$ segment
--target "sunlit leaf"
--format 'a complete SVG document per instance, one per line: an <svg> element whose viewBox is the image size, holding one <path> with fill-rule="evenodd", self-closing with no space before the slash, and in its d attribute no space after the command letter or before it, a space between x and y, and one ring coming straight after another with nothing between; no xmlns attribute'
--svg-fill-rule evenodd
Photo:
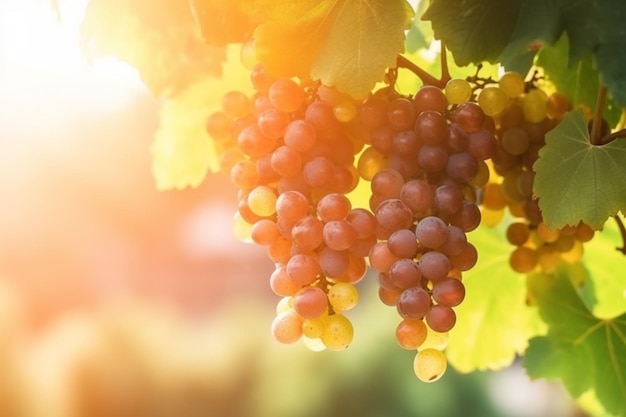
<svg viewBox="0 0 626 417"><path fill-rule="evenodd" d="M539 157L533 168L536 172L534 191L538 197L544 220L551 228L559 228L568 224L575 225L581 221L596 229L600 228L609 217L626 208L626 142L619 139L602 146L591 145L586 123L581 111L574 111L566 115L559 125L546 135L546 145L540 150Z"/></svg>
<svg viewBox="0 0 626 417"><path fill-rule="evenodd" d="M572 65L569 62L569 38L565 34L553 45L544 45L537 55L536 64L543 68L546 79L552 83L558 91L566 95L574 107L580 106L588 112L592 112L595 107L600 83L597 71L594 65L592 55L588 54ZM621 114L621 110L610 98L605 104L606 108L603 117L609 122L610 126L615 126Z"/></svg>
<svg viewBox="0 0 626 417"><path fill-rule="evenodd" d="M455 310L457 314L457 322L450 335L450 341L446 353L451 364L459 371L468 372L478 369L500 369L511 364L517 355L523 353L527 346L529 338L542 332L542 323L538 318L535 310L527 305L525 277L515 272L510 268L508 260L512 248L502 238L503 231L495 228L481 227L468 236L470 241L479 248L479 262L474 268L464 274L463 281L466 286L466 298Z"/></svg>
<svg viewBox="0 0 626 417"><path fill-rule="evenodd" d="M531 378L560 378L570 393L576 398L589 389L594 389L598 399L609 412L619 415L626 413L626 404L623 400L626 396L626 314L610 319L599 319L588 310L576 293L568 277L568 267L562 266L555 275L537 274L530 276L528 282L529 292L538 305L541 316L548 325L548 333L544 336L533 338L526 352L524 364Z"/></svg>
<svg viewBox="0 0 626 417"><path fill-rule="evenodd" d="M386 68L395 66L396 56L404 50L404 30L409 29L413 11L406 0L376 1L354 0L334 0L294 2L283 0L273 4L269 11L269 20L259 26L255 33L255 45L258 57L269 72L281 76L297 76L318 79L356 97L365 97L378 81L382 81Z"/></svg>
<svg viewBox="0 0 626 417"><path fill-rule="evenodd" d="M152 170L159 190L176 188L195 187L201 184L208 171L218 171L219 154L220 150L207 134L205 124L210 113L220 109L222 96L230 90L251 91L248 71L238 63L238 48L234 46L229 48L229 58L225 67L224 77L218 78L209 76L191 86L176 96L163 101L160 111L159 124L151 149L152 157Z"/></svg>

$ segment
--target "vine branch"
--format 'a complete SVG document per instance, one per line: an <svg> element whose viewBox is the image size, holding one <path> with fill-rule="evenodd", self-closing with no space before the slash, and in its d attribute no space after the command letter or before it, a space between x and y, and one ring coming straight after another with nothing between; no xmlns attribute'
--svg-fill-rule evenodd
<svg viewBox="0 0 626 417"><path fill-rule="evenodd" d="M620 130L605 136L601 138L601 139L598 144L603 145L608 143L618 138L622 138L626 137L626 129L621 129L623 130Z"/></svg>
<svg viewBox="0 0 626 417"><path fill-rule="evenodd" d="M602 84L599 89L597 98L596 103L595 112L593 117L591 130L590 135L590 141L592 145L597 145L601 144L602 122L605 104L607 93L607 87Z"/></svg>
<svg viewBox="0 0 626 417"><path fill-rule="evenodd" d="M614 215L613 217L615 220L619 228L622 239L622 247L617 247L616 250L617 250L623 254L626 255L626 228L622 220L618 215Z"/></svg>
<svg viewBox="0 0 626 417"><path fill-rule="evenodd" d="M451 78L449 71L447 60L447 54L445 46L443 42L441 42L441 50L440 54L441 64L441 78L438 79L433 76L410 60L402 55L398 55L396 63L397 67L407 69L416 75L426 85L431 85L443 89L447 83Z"/></svg>
<svg viewBox="0 0 626 417"><path fill-rule="evenodd" d="M397 60L397 67L407 69L413 73L419 78L420 78L425 85L431 85L443 88L446 84L442 85L441 80L437 79L417 65L402 55L398 55Z"/></svg>

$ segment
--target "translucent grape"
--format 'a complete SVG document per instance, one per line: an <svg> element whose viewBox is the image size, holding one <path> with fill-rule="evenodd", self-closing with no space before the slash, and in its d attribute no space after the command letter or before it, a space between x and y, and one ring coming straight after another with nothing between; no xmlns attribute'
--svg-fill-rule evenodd
<svg viewBox="0 0 626 417"><path fill-rule="evenodd" d="M342 314L338 313L328 316L324 323L325 324L323 332L320 339L329 350L339 351L340 350L345 350L351 343L354 336L354 332L352 324L349 319Z"/></svg>
<svg viewBox="0 0 626 417"><path fill-rule="evenodd" d="M335 311L345 311L354 308L358 302L359 296L358 290L353 284L342 282L337 282L328 289L328 299L330 303Z"/></svg>
<svg viewBox="0 0 626 417"><path fill-rule="evenodd" d="M472 88L469 82L464 79L458 78L452 78L446 83L445 90L445 95L449 103L454 104L460 104L469 101L472 94Z"/></svg>
<svg viewBox="0 0 626 417"><path fill-rule="evenodd" d="M510 71L503 74L500 78L498 82L500 89L510 98L515 98L519 96L524 92L525 86L525 82L522 76L518 73Z"/></svg>
<svg viewBox="0 0 626 417"><path fill-rule="evenodd" d="M414 359L414 371L417 378L424 382L431 383L441 378L447 369L447 360L444 353L435 349L428 348L419 350Z"/></svg>

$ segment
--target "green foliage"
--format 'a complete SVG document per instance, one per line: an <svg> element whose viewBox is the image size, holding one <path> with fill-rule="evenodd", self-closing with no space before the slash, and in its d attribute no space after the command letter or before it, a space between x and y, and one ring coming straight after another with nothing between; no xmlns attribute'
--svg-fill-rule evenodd
<svg viewBox="0 0 626 417"><path fill-rule="evenodd" d="M530 376L534 378L560 378L571 394L576 398L589 389L594 390L599 400L608 411L623 416L626 412L626 404L623 400L626 396L626 314L610 319L599 319L592 314L581 301L568 278L569 270L562 266L555 275L539 274L530 275L528 280L529 294L536 301L541 315L548 326L548 333L544 336L533 338L526 352L524 364Z"/></svg>
<svg viewBox="0 0 626 417"><path fill-rule="evenodd" d="M484 61L502 61L507 69L514 69L523 73L531 65L533 55L543 43L552 44L565 32L570 39L569 64L570 68L589 55L593 55L602 82L608 86L610 93L619 105L626 105L626 73L622 70L626 64L626 57L622 52L626 39L626 8L622 0L610 0L599 2L588 0L573 2L562 0L547 2L539 0L517 0L506 2L494 0L468 1L434 0L423 17L432 22L436 37L447 44L459 65Z"/></svg>
<svg viewBox="0 0 626 417"><path fill-rule="evenodd" d="M374 85L383 79L386 69L395 66L396 56L404 50L405 30L410 27L413 10L405 0L367 2L362 0L327 1L318 2L295 2L287 1L275 2L269 13L269 19L258 27L255 33L255 44L258 58L269 72L281 76L298 76L322 80L324 84L333 86L355 97L365 98Z"/></svg>
<svg viewBox="0 0 626 417"><path fill-rule="evenodd" d="M520 4L519 0L505 2L498 0L434 0L424 14L423 19L431 21L435 37L443 41L453 54L457 65L462 66L483 61L496 62L501 52L506 45L511 35L518 16Z"/></svg>
<svg viewBox="0 0 626 417"><path fill-rule="evenodd" d="M528 307L526 300L526 287L524 276L513 271L508 264L510 248L502 244L503 229L482 227L471 233L468 238L480 248L479 261L476 266L464 274L464 281L466 288L466 299L455 309L457 313L457 323L450 335L450 341L446 353L451 364L461 372L490 369L496 370L510 365L517 355L523 353L527 346L529 338L541 332L543 326L535 311Z"/></svg>
<svg viewBox="0 0 626 417"><path fill-rule="evenodd" d="M235 64L239 49L233 46L228 48L229 59L225 65L224 78L220 79L208 76L187 88L176 96L163 101L160 110L159 125L151 147L153 175L159 190L177 189L200 186L209 171L217 172L219 168L219 157L221 149L209 137L204 126L208 114L221 108L221 97L230 90L238 89L244 91L251 88L247 69Z"/></svg>
<svg viewBox="0 0 626 417"><path fill-rule="evenodd" d="M569 43L568 36L564 33L554 45L545 45L537 55L536 64L543 69L547 80L552 82L558 91L566 95L574 107L581 107L588 113L592 113L595 107L600 84L591 53L579 60L576 64L568 65ZM619 119L621 110L610 99L606 105L607 109L604 113L604 118L608 121L610 126L615 126Z"/></svg>
<svg viewBox="0 0 626 417"><path fill-rule="evenodd" d="M585 245L584 268L572 268L571 275L577 284L576 288L581 298L587 307L596 317L605 318L614 317L626 312L626 281L620 273L616 273L616 270L622 270L626 265L626 257L616 248L621 247L624 243L616 222L609 220L604 226L602 230L596 233L591 244Z"/></svg>
<svg viewBox="0 0 626 417"><path fill-rule="evenodd" d="M155 96L170 96L175 95L197 81L208 75L217 77L221 75L221 64L225 57L223 49L206 45L198 34L187 0L161 0L157 1L135 0L90 0L81 29L83 41L88 52L96 56L116 56L137 68L142 79Z"/></svg>
<svg viewBox="0 0 626 417"><path fill-rule="evenodd" d="M626 208L626 182L621 180L626 177L626 143L620 139L602 146L591 145L586 123L581 111L575 111L567 114L559 125L546 135L546 145L540 150L539 157L533 168L537 172L534 187L545 222L552 228L559 228L568 224L575 225L581 221L598 230L609 217Z"/></svg>

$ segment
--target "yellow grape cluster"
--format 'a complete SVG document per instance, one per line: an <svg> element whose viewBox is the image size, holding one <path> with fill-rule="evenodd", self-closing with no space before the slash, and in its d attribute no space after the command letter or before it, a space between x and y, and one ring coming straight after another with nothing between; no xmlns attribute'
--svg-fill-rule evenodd
<svg viewBox="0 0 626 417"><path fill-rule="evenodd" d="M533 194L534 176L533 165L538 157L539 151L545 144L545 134L559 123L565 113L571 109L569 101L563 94L556 92L548 95L540 88L526 82L520 74L508 71L496 82L484 86L477 94L477 103L494 121L498 147L490 162L490 179L482 188L481 207L484 225L495 226L502 221L507 210L514 218L506 231L507 241L515 247L510 256L510 265L515 272L526 273L539 269L545 272L552 272L561 261L575 263L581 259L583 252L582 244L593 237L594 231L586 225L567 226L559 230L550 229L544 222L537 200ZM445 92L458 100L473 92L471 85L466 80L450 80Z"/></svg>

